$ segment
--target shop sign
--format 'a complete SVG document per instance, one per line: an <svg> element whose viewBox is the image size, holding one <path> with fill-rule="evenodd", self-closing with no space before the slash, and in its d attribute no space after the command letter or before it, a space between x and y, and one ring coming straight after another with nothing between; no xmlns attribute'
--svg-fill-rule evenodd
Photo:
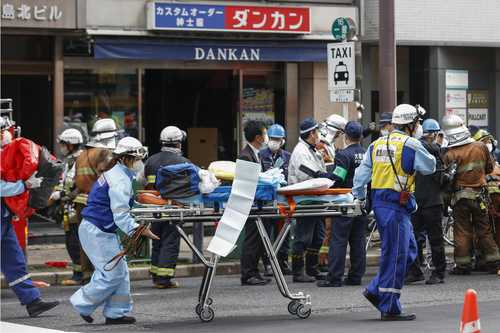
<svg viewBox="0 0 500 333"><path fill-rule="evenodd" d="M311 29L310 22L310 9L306 7L273 7L261 6L231 5L187 4L158 2L150 2L148 6L148 29L159 30L181 30L204 31L227 31L305 34L310 33Z"/></svg>
<svg viewBox="0 0 500 333"><path fill-rule="evenodd" d="M332 25L331 31L333 36L335 40L340 41L351 40L356 34L356 29L354 21L350 18L339 17L335 20Z"/></svg>
<svg viewBox="0 0 500 333"><path fill-rule="evenodd" d="M486 108L486 110L489 106L489 100L488 91L481 91L477 90L475 91L468 91L467 96L467 104L469 108Z"/></svg>
<svg viewBox="0 0 500 333"><path fill-rule="evenodd" d="M355 62L355 53L354 42L347 42L343 43L331 43L327 45L328 76L328 90L346 90L355 89L356 85Z"/></svg>
<svg viewBox="0 0 500 333"><path fill-rule="evenodd" d="M478 109L470 109L469 108L467 117L468 121L468 125L474 125L480 127L488 127L488 109L482 109L476 108Z"/></svg>
<svg viewBox="0 0 500 333"><path fill-rule="evenodd" d="M1 23L2 27L37 28L55 28L76 29L76 0L4 0L1 5Z"/></svg>
<svg viewBox="0 0 500 333"><path fill-rule="evenodd" d="M447 109L446 114L449 115L456 115L460 117L464 122L464 123L467 127L467 110L464 108L456 108L454 109Z"/></svg>
<svg viewBox="0 0 500 333"><path fill-rule="evenodd" d="M468 89L468 71L464 70L446 70L446 88L449 89Z"/></svg>
<svg viewBox="0 0 500 333"><path fill-rule="evenodd" d="M457 90L449 89L447 90L446 91L446 108L466 108L467 106L466 90Z"/></svg>

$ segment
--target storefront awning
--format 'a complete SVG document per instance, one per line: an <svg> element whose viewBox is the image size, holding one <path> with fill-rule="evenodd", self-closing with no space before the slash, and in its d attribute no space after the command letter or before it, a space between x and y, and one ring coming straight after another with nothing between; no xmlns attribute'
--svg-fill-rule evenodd
<svg viewBox="0 0 500 333"><path fill-rule="evenodd" d="M327 42L286 41L231 41L209 40L164 40L142 39L106 38L96 38L93 55L97 59L122 59L145 60L174 60L205 61L228 61L251 62L326 62Z"/></svg>

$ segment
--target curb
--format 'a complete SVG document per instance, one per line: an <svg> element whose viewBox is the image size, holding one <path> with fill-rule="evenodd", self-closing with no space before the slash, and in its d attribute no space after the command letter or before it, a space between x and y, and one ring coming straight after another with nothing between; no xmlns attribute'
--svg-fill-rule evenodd
<svg viewBox="0 0 500 333"><path fill-rule="evenodd" d="M42 281L50 284L51 285L61 285L62 281L71 277L72 273L71 271L57 271L53 272L41 272L31 273L32 280ZM176 277L202 277L206 266L202 264L189 264L187 265L178 265L176 268ZM240 264L239 260L234 262L222 262L217 265L217 275L234 275L240 273ZM129 268L130 280L133 281L150 280L149 267L143 267L137 268L133 267ZM379 266L380 256L378 250L377 253L370 253L367 255L366 266L369 267ZM3 274L1 280L1 288L4 289L8 288L8 285ZM350 266L349 256L347 256L346 263L346 268ZM452 251L446 250L447 257Z"/></svg>

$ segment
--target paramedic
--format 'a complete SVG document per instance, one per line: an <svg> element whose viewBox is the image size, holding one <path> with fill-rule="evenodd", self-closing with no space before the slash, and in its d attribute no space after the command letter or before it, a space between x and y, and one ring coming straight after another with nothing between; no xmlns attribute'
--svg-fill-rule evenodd
<svg viewBox="0 0 500 333"><path fill-rule="evenodd" d="M319 250L322 244L324 236L324 222L322 218L314 217L296 218L295 239L292 249L292 265L293 281L300 283L314 282L321 275L318 269L319 254ZM324 161L321 154L317 151L316 146L319 142L320 136L318 125L314 119L310 118L306 118L300 125L300 138L292 153L290 161L288 176L289 184L294 184L314 178L319 177L315 174L322 173L326 173L326 169ZM304 268L304 258L306 267Z"/></svg>
<svg viewBox="0 0 500 333"><path fill-rule="evenodd" d="M87 207L83 209L82 214L83 219L79 228L79 235L82 247L94 266L95 270L89 283L84 286L71 296L70 301L75 309L85 321L89 323L93 322L92 314L100 305L104 305L103 312L106 324L130 324L135 323L135 318L127 315L132 311L132 304L128 266L125 260L119 260L117 266L109 270L105 269L110 265L109 261L121 251L121 246L117 233L118 229L130 236L139 225L134 220L130 213L130 209L133 203L133 193L132 182L134 178L144 167L142 160L147 154L147 150L136 138L126 137L119 141L116 148L113 152L115 165L109 170L104 172L94 184L88 198ZM158 239L147 227L141 234L152 239Z"/></svg>
<svg viewBox="0 0 500 333"><path fill-rule="evenodd" d="M286 135L285 130L280 124L275 124L269 127L268 132L269 140L268 147L259 152L263 172L276 167L282 171L286 181L288 178L288 167L291 154L289 152L282 148L285 143L285 139ZM278 260L283 274L290 275L291 273L288 262L289 242L289 235L287 235L277 255ZM272 241L278 236L280 230L279 225L281 221L274 219L268 219L263 222ZM272 276L271 265L265 253L263 259L265 271L264 276Z"/></svg>

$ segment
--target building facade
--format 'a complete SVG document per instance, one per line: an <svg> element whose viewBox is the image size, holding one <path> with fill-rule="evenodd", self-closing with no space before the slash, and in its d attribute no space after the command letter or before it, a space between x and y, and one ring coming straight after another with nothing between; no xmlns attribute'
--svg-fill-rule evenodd
<svg viewBox="0 0 500 333"><path fill-rule="evenodd" d="M420 0L421 1L397 0L396 6L397 74L398 102L420 104L427 109L431 117L441 119L445 114L452 113L460 115L467 124L489 129L498 137L500 126L500 118L498 114L500 110L500 36L497 32L500 27L500 2L493 0L468 1L464 0L448 1ZM362 20L363 32L362 82L363 102L372 113L371 118L375 120L378 116L378 84L379 80L378 73L378 22L379 0L364 0Z"/></svg>
<svg viewBox="0 0 500 333"><path fill-rule="evenodd" d="M52 41L51 51L43 60L51 63L50 75L46 89L52 91L51 100L40 113L50 118L43 127L50 127L50 134L45 136L27 128L36 127L39 123L24 125L32 110L23 108L15 115L26 128L25 134L51 146L55 135L68 125L91 128L92 122L101 117L112 117L121 129L131 135L139 137L155 151L159 148L158 135L165 125L175 125L188 130L188 155L202 165L213 159L235 159L243 143L242 126L247 119L260 119L269 123L276 122L284 124L288 131L288 143L292 148L298 137L298 122L307 116L323 119L338 109L330 102L327 83L326 44L332 40L331 25L337 17L346 17L358 22L358 8L349 0L325 1L206 1L74 0L75 22L71 28L63 30L48 29L41 34ZM21 20L20 25L2 31L2 40L9 39L16 40L21 33L40 39L41 31L23 25L26 21ZM16 95L2 88L2 98L13 95L15 108L27 95ZM59 81L54 87L55 65ZM16 9L23 4L14 0ZM2 80L7 79L6 72L2 71ZM29 5L34 8L36 0Z"/></svg>

